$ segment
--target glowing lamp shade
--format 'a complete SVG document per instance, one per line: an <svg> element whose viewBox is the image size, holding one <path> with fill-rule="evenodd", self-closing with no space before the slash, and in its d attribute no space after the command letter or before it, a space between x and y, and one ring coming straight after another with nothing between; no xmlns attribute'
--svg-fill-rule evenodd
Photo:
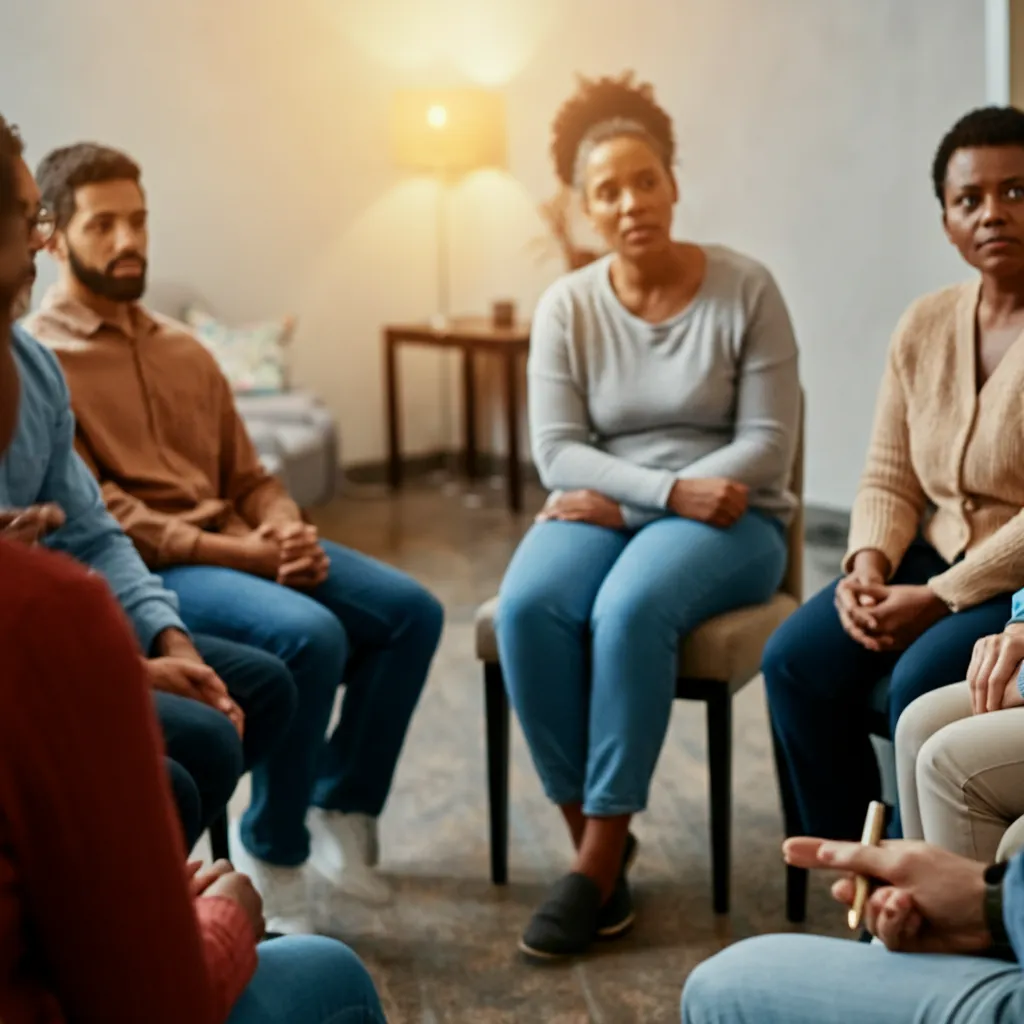
<svg viewBox="0 0 1024 1024"><path fill-rule="evenodd" d="M394 96L391 121L392 148L395 161L400 166L416 170L464 172L487 167L505 168L507 156L504 100L500 93L485 89L464 88L448 90L413 89L400 91Z"/></svg>

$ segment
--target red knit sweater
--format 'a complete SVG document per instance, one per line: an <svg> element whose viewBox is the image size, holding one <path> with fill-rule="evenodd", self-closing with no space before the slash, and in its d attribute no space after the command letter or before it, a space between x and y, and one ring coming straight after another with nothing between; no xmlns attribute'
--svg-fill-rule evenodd
<svg viewBox="0 0 1024 1024"><path fill-rule="evenodd" d="M255 969L255 940L244 912L232 902L218 897L191 899L184 869L185 854L160 753L161 743L136 646L119 609L103 582L63 557L0 542L0 1020L5 1024L55 1024L67 1021L112 1024L222 1024Z"/></svg>

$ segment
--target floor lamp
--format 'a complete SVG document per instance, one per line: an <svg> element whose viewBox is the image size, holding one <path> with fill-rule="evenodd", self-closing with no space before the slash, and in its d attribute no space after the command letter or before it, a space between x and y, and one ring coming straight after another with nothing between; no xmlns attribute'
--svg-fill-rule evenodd
<svg viewBox="0 0 1024 1024"><path fill-rule="evenodd" d="M398 166L421 173L430 173L436 180L436 269L437 291L436 307L430 319L434 329L443 330L451 318L450 240L448 203L451 188L461 176L480 168L505 168L507 158L504 98L499 92L478 88L464 87L453 89L405 89L396 93L392 104L391 135L393 157ZM443 428L446 453L450 453L452 439L451 418L450 358L447 352L444 357L440 399L444 417Z"/></svg>

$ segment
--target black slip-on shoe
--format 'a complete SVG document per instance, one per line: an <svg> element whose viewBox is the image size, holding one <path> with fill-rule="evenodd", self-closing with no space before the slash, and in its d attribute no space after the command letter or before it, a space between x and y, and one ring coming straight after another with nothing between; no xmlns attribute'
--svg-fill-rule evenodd
<svg viewBox="0 0 1024 1024"><path fill-rule="evenodd" d="M624 935L632 926L635 920L635 914L631 892L628 885L627 874L635 860L638 850L638 841L632 833L628 833L623 853L623 857L619 876L612 894L608 900L601 908L598 919L598 938L603 939L612 939Z"/></svg>
<svg viewBox="0 0 1024 1024"><path fill-rule="evenodd" d="M552 887L546 900L534 914L519 942L519 949L527 960L534 963L549 963L585 953L596 937L598 919L601 909L601 894L599 886L587 876L574 872L563 877Z"/></svg>
<svg viewBox="0 0 1024 1024"><path fill-rule="evenodd" d="M611 896L601 908L599 913L597 937L602 940L610 940L622 936L630 930L635 921L635 914L632 897L627 878L623 874L618 880Z"/></svg>

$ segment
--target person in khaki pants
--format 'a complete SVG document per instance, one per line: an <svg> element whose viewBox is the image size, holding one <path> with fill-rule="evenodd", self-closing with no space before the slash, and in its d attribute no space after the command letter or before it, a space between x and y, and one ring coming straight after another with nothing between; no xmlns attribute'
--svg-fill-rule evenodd
<svg viewBox="0 0 1024 1024"><path fill-rule="evenodd" d="M1024 589L1013 596L1013 615L1003 633L981 639L975 646L966 681L933 691L913 702L901 717L895 734L900 806L904 836L909 839L924 839L961 855L988 862L1005 855L1007 846L1024 842L1024 825L1018 823L1024 812Z"/></svg>

